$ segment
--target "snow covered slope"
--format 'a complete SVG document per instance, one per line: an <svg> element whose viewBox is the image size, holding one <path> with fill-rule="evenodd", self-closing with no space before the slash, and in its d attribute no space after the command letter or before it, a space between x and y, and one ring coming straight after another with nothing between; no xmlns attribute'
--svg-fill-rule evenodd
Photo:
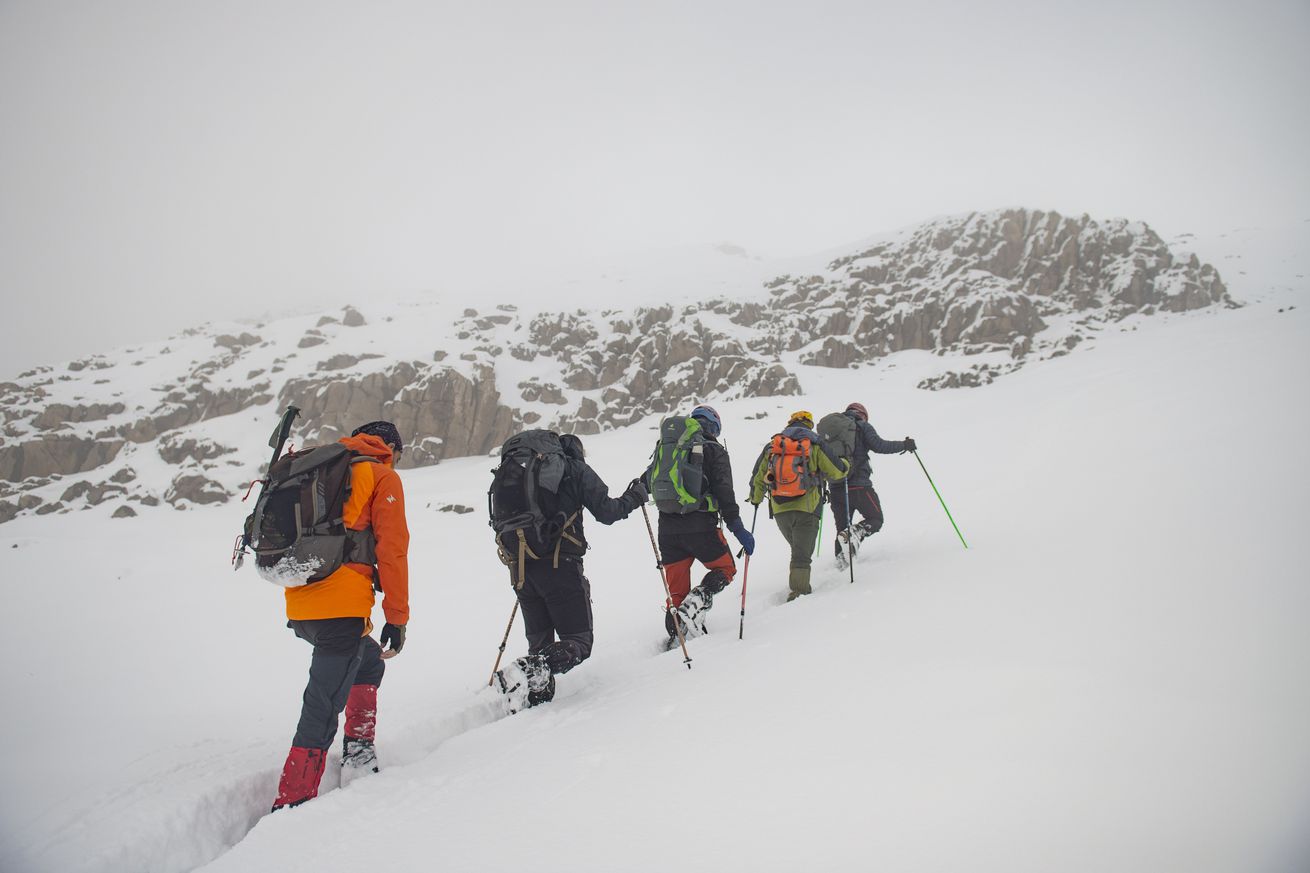
<svg viewBox="0 0 1310 873"><path fill-rule="evenodd" d="M139 517L112 521L97 512L18 518L0 529L8 614L19 618L0 643L6 657L0 869L28 871L329 870L699 870L1293 871L1310 865L1310 594L1297 542L1310 523L1306 502L1310 310L1304 284L1236 310L1216 309L1101 325L1078 352L969 391L916 390L944 361L926 351L901 351L873 370L797 366L801 397L740 399L719 404L739 483L758 448L796 406L822 413L860 399L884 437L913 436L972 548L963 550L911 456L875 457L874 471L889 521L858 557L854 586L830 564L827 528L813 596L785 605L786 550L771 521L761 516L749 577L744 640L737 640L740 577L717 602L688 672L677 653L656 654L663 598L641 519L591 529L597 643L592 659L561 679L554 703L502 719L485 684L513 599L481 514L440 511L449 505L483 506L489 459L458 459L404 474L413 519L413 619L406 651L390 664L381 695L379 745L384 771L294 810L263 819L296 718L310 649L283 628L281 593L249 572L231 574L226 559L243 507L141 507ZM646 462L658 415L587 440L590 462L613 486L627 482ZM270 411L230 439L258 442L276 417ZM511 638L510 656L522 653L521 624Z"/></svg>

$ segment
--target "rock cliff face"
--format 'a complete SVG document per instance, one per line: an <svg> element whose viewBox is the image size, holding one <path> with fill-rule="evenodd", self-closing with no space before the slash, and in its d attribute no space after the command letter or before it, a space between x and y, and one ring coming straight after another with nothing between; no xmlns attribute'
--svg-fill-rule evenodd
<svg viewBox="0 0 1310 873"><path fill-rule="evenodd" d="M380 419L392 420L403 435L413 435L399 464L401 468L434 464L442 458L486 453L501 443L518 424L516 410L501 403L493 369L479 365L472 379L452 369L419 362L402 362L385 370L350 379L320 377L287 381L280 393L279 406L297 405L309 427L301 432L306 442L327 442L346 435L363 422Z"/></svg>
<svg viewBox="0 0 1310 873"><path fill-rule="evenodd" d="M532 425L590 434L684 407L697 400L800 394L803 365L828 368L860 367L907 348L960 357L960 366L919 383L926 390L982 385L1026 363L1068 353L1100 325L1134 315L1233 304L1214 267L1176 254L1145 224L1013 209L938 220L884 239L801 275L780 275L753 293L677 306L523 314L510 305L435 322L412 313L367 318L356 308L253 327L197 328L161 344L34 370L0 386L0 523L25 513L63 512L110 502L115 517L131 517L129 504L189 506L230 500L266 463L259 439L286 404L303 410L294 439L300 445L338 438L366 420L393 419L408 442L401 467L426 466L456 456L487 454L514 431Z"/></svg>
<svg viewBox="0 0 1310 873"><path fill-rule="evenodd" d="M763 354L802 350L799 362L827 367L849 367L907 349L974 354L1005 352L1015 361L1006 368L990 365L944 376L939 383L921 387L979 384L978 372L998 373L1019 366L1026 358L1061 355L1084 337L1089 326L1155 311L1180 312L1216 304L1233 305L1216 270L1194 258L1178 259L1160 237L1143 224L1124 221L1100 222L1050 213L1010 210L934 222L896 240L880 243L831 263L826 274L802 277L784 276L769 284L770 299L766 305L723 303L721 308L736 322L759 331L750 348Z"/></svg>

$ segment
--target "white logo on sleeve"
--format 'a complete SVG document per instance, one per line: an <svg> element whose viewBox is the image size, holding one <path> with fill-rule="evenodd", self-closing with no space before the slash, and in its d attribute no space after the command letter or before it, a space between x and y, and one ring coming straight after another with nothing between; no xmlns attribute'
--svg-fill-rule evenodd
<svg viewBox="0 0 1310 873"><path fill-rule="evenodd" d="M388 495L387 499L386 497L388 503L395 503L396 499L395 495Z"/></svg>

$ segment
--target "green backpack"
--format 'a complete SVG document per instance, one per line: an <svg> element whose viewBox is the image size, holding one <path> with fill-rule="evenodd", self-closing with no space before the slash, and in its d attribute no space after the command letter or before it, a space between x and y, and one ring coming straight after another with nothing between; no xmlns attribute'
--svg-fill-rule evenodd
<svg viewBox="0 0 1310 873"><path fill-rule="evenodd" d="M663 420L660 427L660 438L653 454L649 477L651 495L660 513L685 514L698 511L716 511L717 507L712 495L708 494L703 470L705 438L699 420L689 417L674 416Z"/></svg>

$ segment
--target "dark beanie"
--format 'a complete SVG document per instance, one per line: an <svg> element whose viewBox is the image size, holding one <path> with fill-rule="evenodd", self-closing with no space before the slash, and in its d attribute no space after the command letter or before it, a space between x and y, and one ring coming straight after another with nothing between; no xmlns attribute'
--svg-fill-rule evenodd
<svg viewBox="0 0 1310 873"><path fill-rule="evenodd" d="M357 428L352 432L351 436L357 436L361 434L373 435L381 439L385 443L391 445L398 454L403 452L403 442L396 426L391 421L379 420L367 423Z"/></svg>
<svg viewBox="0 0 1310 873"><path fill-rule="evenodd" d="M585 450L579 437L573 434L561 434L560 439L561 447L565 455L576 460L585 460Z"/></svg>

